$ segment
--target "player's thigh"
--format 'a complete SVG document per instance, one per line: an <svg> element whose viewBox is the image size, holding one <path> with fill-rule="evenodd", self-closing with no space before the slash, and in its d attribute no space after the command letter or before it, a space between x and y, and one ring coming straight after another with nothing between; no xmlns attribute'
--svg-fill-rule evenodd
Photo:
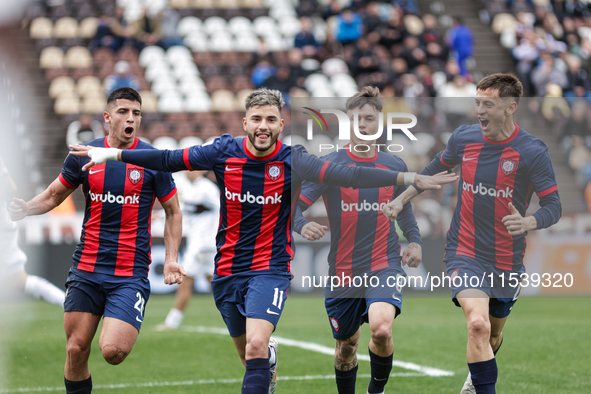
<svg viewBox="0 0 591 394"><path fill-rule="evenodd" d="M137 332L139 332L144 318L145 309L150 295L150 286L147 278L139 277L112 277L105 285L105 290L106 298L104 314L104 318L110 318L124 322L134 327Z"/></svg>
<svg viewBox="0 0 591 394"><path fill-rule="evenodd" d="M370 331L387 328L391 331L394 320L398 313L397 307L393 303L381 301L377 301L375 302L371 302L368 307L368 320L370 327Z"/></svg>
<svg viewBox="0 0 591 394"><path fill-rule="evenodd" d="M456 297L458 303L463 310L469 327L478 327L482 324L490 324L489 315L489 302L490 300L487 294L480 290L476 289L466 289L459 292Z"/></svg>
<svg viewBox="0 0 591 394"><path fill-rule="evenodd" d="M93 339L99 324L101 317L102 316L86 312L64 312L64 327L68 345L77 347L81 349L85 349L89 348Z"/></svg>
<svg viewBox="0 0 591 394"><path fill-rule="evenodd" d="M137 339L139 332L135 326L119 319L110 317L104 317L99 340L99 346L101 350L109 348L117 349L125 354L130 353Z"/></svg>

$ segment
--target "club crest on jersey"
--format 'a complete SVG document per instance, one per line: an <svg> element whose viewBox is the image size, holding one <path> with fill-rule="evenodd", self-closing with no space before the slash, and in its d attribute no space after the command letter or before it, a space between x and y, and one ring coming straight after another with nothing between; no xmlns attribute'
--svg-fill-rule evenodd
<svg viewBox="0 0 591 394"><path fill-rule="evenodd" d="M128 169L127 175L129 179L134 185L141 181L143 177L144 170L140 168L134 168L136 167Z"/></svg>
<svg viewBox="0 0 591 394"><path fill-rule="evenodd" d="M283 168L282 164L274 163L270 163L266 164L266 172L267 176L271 181L275 181L279 179L281 176L283 172Z"/></svg>
<svg viewBox="0 0 591 394"><path fill-rule="evenodd" d="M333 317L330 317L330 322L335 331L337 331L338 333L340 326L339 328L339 324L338 320Z"/></svg>
<svg viewBox="0 0 591 394"><path fill-rule="evenodd" d="M517 162L511 159L502 159L501 162L501 168L504 175L508 176L514 172L517 168Z"/></svg>

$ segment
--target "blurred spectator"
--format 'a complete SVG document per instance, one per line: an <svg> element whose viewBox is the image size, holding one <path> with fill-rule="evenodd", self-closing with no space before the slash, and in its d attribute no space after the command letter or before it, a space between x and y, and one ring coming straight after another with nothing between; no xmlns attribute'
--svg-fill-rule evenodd
<svg viewBox="0 0 591 394"><path fill-rule="evenodd" d="M254 86L258 88L258 87L262 86L263 82L271 76L275 74L277 70L270 63L267 59L263 59L259 61L253 69L251 75L251 82Z"/></svg>
<svg viewBox="0 0 591 394"><path fill-rule="evenodd" d="M364 38L360 38L356 42L349 66L353 77L357 77L361 74L371 73L379 70L379 60L375 52L374 45Z"/></svg>
<svg viewBox="0 0 591 394"><path fill-rule="evenodd" d="M334 34L337 40L343 44L346 44L354 41L360 38L363 32L363 25L360 15L349 9L346 9L343 13L337 16L335 22L335 30Z"/></svg>
<svg viewBox="0 0 591 394"><path fill-rule="evenodd" d="M285 65L281 65L283 66L278 67L276 73L265 80L262 84L263 87L267 87L269 89L279 90L282 93L287 104L285 105L289 105L288 94L289 90L295 85L295 81L292 76L290 68Z"/></svg>
<svg viewBox="0 0 591 394"><path fill-rule="evenodd" d="M377 2L371 1L366 7L362 17L364 30L364 34L368 34L376 30L382 23L380 16L380 6Z"/></svg>
<svg viewBox="0 0 591 394"><path fill-rule="evenodd" d="M423 49L419 45L420 43L418 38L409 34L404 40L404 48L399 55L407 62L408 66L412 71L417 65L426 63L426 55Z"/></svg>
<svg viewBox="0 0 591 394"><path fill-rule="evenodd" d="M453 49L452 55L457 61L460 67L460 72L463 76L469 72L467 67L466 60L472 57L474 50L474 42L473 35L469 27L464 25L462 17L456 16L454 19L453 27L447 32L447 43L449 47Z"/></svg>
<svg viewBox="0 0 591 394"><path fill-rule="evenodd" d="M98 138L104 137L105 133L102 124L90 115L81 115L78 120L71 122L67 129L66 141L67 145L83 144Z"/></svg>
<svg viewBox="0 0 591 394"><path fill-rule="evenodd" d="M509 0L508 4L509 3L513 3L513 4L509 6L511 7L511 11L514 15L520 12L531 12L533 9L531 0Z"/></svg>
<svg viewBox="0 0 591 394"><path fill-rule="evenodd" d="M104 84L105 95L108 96L112 92L117 89L123 87L130 87L136 90L139 90L139 81L134 75L130 73L130 66L128 62L121 60L116 63L114 67L114 71L115 73L109 76L105 79Z"/></svg>
<svg viewBox="0 0 591 394"><path fill-rule="evenodd" d="M470 116L473 108L470 104L474 102L472 98L476 96L476 85L466 81L465 77L461 75L456 75L453 80L440 87L437 92L437 96L441 98L437 100L437 107L444 112L449 123L453 125L466 124L471 122Z"/></svg>
<svg viewBox="0 0 591 394"><path fill-rule="evenodd" d="M549 122L560 121L555 124L563 124L570 115L571 111L567 101L562 96L562 89L556 83L550 83L546 85L546 94L542 103L541 109L541 113Z"/></svg>
<svg viewBox="0 0 591 394"><path fill-rule="evenodd" d="M157 15L153 16L149 16L149 9L146 5L144 8L142 17L133 22L133 28L134 36L137 41L136 45L139 51L145 46L156 45L162 37L162 29L161 22Z"/></svg>
<svg viewBox="0 0 591 394"><path fill-rule="evenodd" d="M422 19L424 24L424 29L420 36L422 46L426 46L430 43L443 43L443 38L441 32L437 28L437 19L434 15L430 14L425 14Z"/></svg>
<svg viewBox="0 0 591 394"><path fill-rule="evenodd" d="M584 145L591 149L591 134L590 125L588 117L588 113L591 108L587 101L578 99L573 105L571 115L568 119L567 123L560 129L562 132L560 136L560 142L568 157L571 150L574 146L573 137L577 136L583 139Z"/></svg>
<svg viewBox="0 0 591 394"><path fill-rule="evenodd" d="M546 92L546 85L550 83L555 83L563 89L567 86L568 81L565 73L556 67L555 63L555 59L553 55L547 52L543 52L541 55L542 60L541 64L532 71L531 78L537 96L540 97L544 96Z"/></svg>
<svg viewBox="0 0 591 394"><path fill-rule="evenodd" d="M404 25L402 11L393 7L389 13L388 21L380 26L376 31L379 33L380 39L379 43L384 46L391 49L401 43L408 33Z"/></svg>
<svg viewBox="0 0 591 394"><path fill-rule="evenodd" d="M543 41L537 37L536 33L532 30L525 30L524 35L519 44L519 45L512 49L512 54L517 63L516 67L517 75L522 82L525 95L535 94L535 90L531 87L530 76L532 70L539 56L541 49L544 45Z"/></svg>
<svg viewBox="0 0 591 394"><path fill-rule="evenodd" d="M124 17L125 8L118 6L115 10L116 14L113 18L103 14L99 19L97 30L95 36L90 42L89 47L91 51L101 47L110 47L115 54L123 45L134 45L133 32L133 27L129 26Z"/></svg>
<svg viewBox="0 0 591 394"><path fill-rule="evenodd" d="M322 16L323 19L326 20L334 16L336 16L340 14L342 10L342 6L340 1L338 0L330 0L329 2L324 9Z"/></svg>
<svg viewBox="0 0 591 394"><path fill-rule="evenodd" d="M302 66L303 54L301 50L297 48L293 48L287 53L288 63L292 77L294 81L294 85L300 88L304 87L305 78L309 75L309 72L305 70Z"/></svg>
<svg viewBox="0 0 591 394"><path fill-rule="evenodd" d="M586 91L590 90L591 86L590 82L588 78L587 72L581 69L581 60L578 56L572 55L567 55L566 58L567 69L566 76L568 82L565 91L565 97L575 97L574 89L578 87L582 88Z"/></svg>
<svg viewBox="0 0 591 394"><path fill-rule="evenodd" d="M302 27L300 32L295 36L294 41L294 47L309 51L312 49L312 53L316 53L318 49L319 45L311 31L312 31L312 21L307 17L303 17L299 19Z"/></svg>
<svg viewBox="0 0 591 394"><path fill-rule="evenodd" d="M158 13L159 25L160 23L161 37L157 44L166 49L175 45L183 45L183 38L177 34L177 26L180 18L179 13L175 10L169 7L165 7Z"/></svg>

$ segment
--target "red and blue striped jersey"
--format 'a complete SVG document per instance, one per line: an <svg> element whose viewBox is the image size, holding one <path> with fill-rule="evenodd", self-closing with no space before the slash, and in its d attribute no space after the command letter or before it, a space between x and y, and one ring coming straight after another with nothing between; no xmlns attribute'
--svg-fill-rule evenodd
<svg viewBox="0 0 591 394"><path fill-rule="evenodd" d="M74 267L81 270L118 276L147 276L151 259L151 212L156 196L161 202L170 199L177 191L170 173L146 169L135 165L112 161L94 166L86 171L82 171L82 166L89 162L90 158L70 155L65 160L59 179L65 187L75 189L82 184L86 202L81 238L73 257ZM91 141L87 145L98 147L109 147L107 137ZM128 149L155 149L136 138L135 143Z"/></svg>
<svg viewBox="0 0 591 394"><path fill-rule="evenodd" d="M248 151L245 137L236 138L227 134L215 139L210 145L197 145L182 150L144 151L123 151L121 157L122 161L165 171L198 170L213 170L220 190L220 220L216 243L217 249L215 275L222 276L257 273L290 275L290 261L293 256L291 218L304 180L350 187L378 187L395 184L399 172L341 166L312 156L300 144L292 147L277 141L274 151L264 157L256 157Z"/></svg>
<svg viewBox="0 0 591 394"><path fill-rule="evenodd" d="M328 257L329 275L345 276L360 275L389 267L400 266L400 245L395 223L387 219L382 213L383 206L391 201L406 189L406 186L388 186L380 188L355 189L308 182L304 182L300 198L300 206L305 210L322 195L327 210L331 233L331 245ZM376 151L372 158L361 158L354 155L346 148L322 157L324 160L350 167L365 167L404 172L408 171L406 164L399 157ZM422 243L411 204L406 204L398 216L397 220L406 238L411 242ZM307 223L298 210L294 225L295 232L300 232L303 226Z"/></svg>
<svg viewBox="0 0 591 394"><path fill-rule="evenodd" d="M521 271L526 246L525 235L511 236L501 220L510 213L509 202L524 216L534 191L541 198L559 190L557 184L547 146L542 140L533 136L515 125L515 130L510 137L501 141L492 140L484 136L479 124L461 126L454 131L445 150L439 156L440 163L449 168L461 165L461 175L458 190L458 201L447 236L446 259L455 255L471 257L505 270Z"/></svg>

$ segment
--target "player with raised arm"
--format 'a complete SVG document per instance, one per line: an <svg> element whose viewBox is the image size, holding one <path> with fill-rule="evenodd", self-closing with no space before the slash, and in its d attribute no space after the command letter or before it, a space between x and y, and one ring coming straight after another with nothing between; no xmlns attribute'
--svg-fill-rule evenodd
<svg viewBox="0 0 591 394"><path fill-rule="evenodd" d="M144 150L135 152L93 148L75 145L71 154L89 156L93 159L85 168L109 160L118 160L155 169L170 171L193 170L214 170L220 191L220 225L216 240L218 250L212 287L215 301L246 369L241 393L271 393L275 391L277 343L271 338L285 305L291 278L290 261L293 256L291 233L292 199L297 200L301 184L304 179L316 182L354 187L375 187L414 182L428 188L439 188L440 184L452 182L457 178L444 173L433 177L367 168L350 168L327 162L308 154L302 146L292 147L281 143L278 138L285 125L280 113L284 102L280 91L259 88L246 98L246 113L242 123L247 137L236 138L226 134L215 140L212 144L171 151Z"/></svg>
<svg viewBox="0 0 591 394"><path fill-rule="evenodd" d="M546 228L556 223L561 215L561 206L554 172L546 144L519 127L512 120L523 90L519 79L506 74L492 74L478 82L475 103L479 124L459 126L453 133L446 147L421 173L431 174L460 165L461 176L458 188L458 201L447 236L444 259L446 270L452 281L452 299L465 313L468 331L467 358L470 373L460 393L494 393L498 372L495 356L503 340L502 330L519 294L519 287L514 279L525 272L523 258L526 246L525 239L527 231ZM411 187L384 208L384 213L393 221L405 204L418 194L418 190ZM540 199L541 208L531 216L524 216L534 191ZM479 281L469 281L476 276Z"/></svg>
<svg viewBox="0 0 591 394"><path fill-rule="evenodd" d="M88 162L88 158L68 155L58 178L43 192L27 202L15 198L9 207L12 220L19 220L27 216L46 213L57 206L79 186L83 186L86 204L81 239L73 256L73 264L66 282L67 294L64 306L64 324L67 340L65 375L66 393L86 394L92 392L92 383L88 363L92 341L102 316L103 320L99 343L100 351L107 362L114 365L121 363L131 351L137 339L144 316L144 309L150 294L150 285L147 277L151 256L151 213L155 198L160 200L166 215L164 237L166 252L164 271L165 281L170 284L182 282L183 268L176 262L182 229L182 219L175 186L170 173L152 170L135 165L112 162L93 167L91 171L82 171L83 166ZM141 123L141 96L132 88L119 88L109 95L104 118L109 127L109 136L89 142L88 146L111 147L124 150L155 149L140 141L135 135Z"/></svg>
<svg viewBox="0 0 591 394"><path fill-rule="evenodd" d="M410 243L401 258L399 240L395 224L381 214L380 208L402 193L407 186L399 186L370 189L355 189L304 182L294 222L294 230L310 241L315 241L325 235L326 227L314 222L309 222L300 214L323 195L331 228L331 245L328 257L329 277L343 279L339 288L325 288L325 305L336 345L335 358L335 376L339 394L354 393L357 373L357 350L363 323L369 323L371 335L369 350L371 369L371 378L367 393L383 393L392 369L393 351L392 325L402 306L402 289L380 287L387 283L388 277L406 276L401 264L417 267L422 260L421 239L411 205L406 205L397 219L401 229ZM375 145L376 141L363 141L351 130L350 143L342 149L324 156L325 160L347 166L365 167L407 172L407 166L400 157L376 150L355 149L359 145ZM383 103L379 100L379 88L367 86L348 100L346 104L347 113L354 125L353 116L357 112L359 132L363 135L372 135L377 132ZM346 285L344 278L364 277L368 275L370 284L374 277L379 280L377 285L359 289Z"/></svg>

